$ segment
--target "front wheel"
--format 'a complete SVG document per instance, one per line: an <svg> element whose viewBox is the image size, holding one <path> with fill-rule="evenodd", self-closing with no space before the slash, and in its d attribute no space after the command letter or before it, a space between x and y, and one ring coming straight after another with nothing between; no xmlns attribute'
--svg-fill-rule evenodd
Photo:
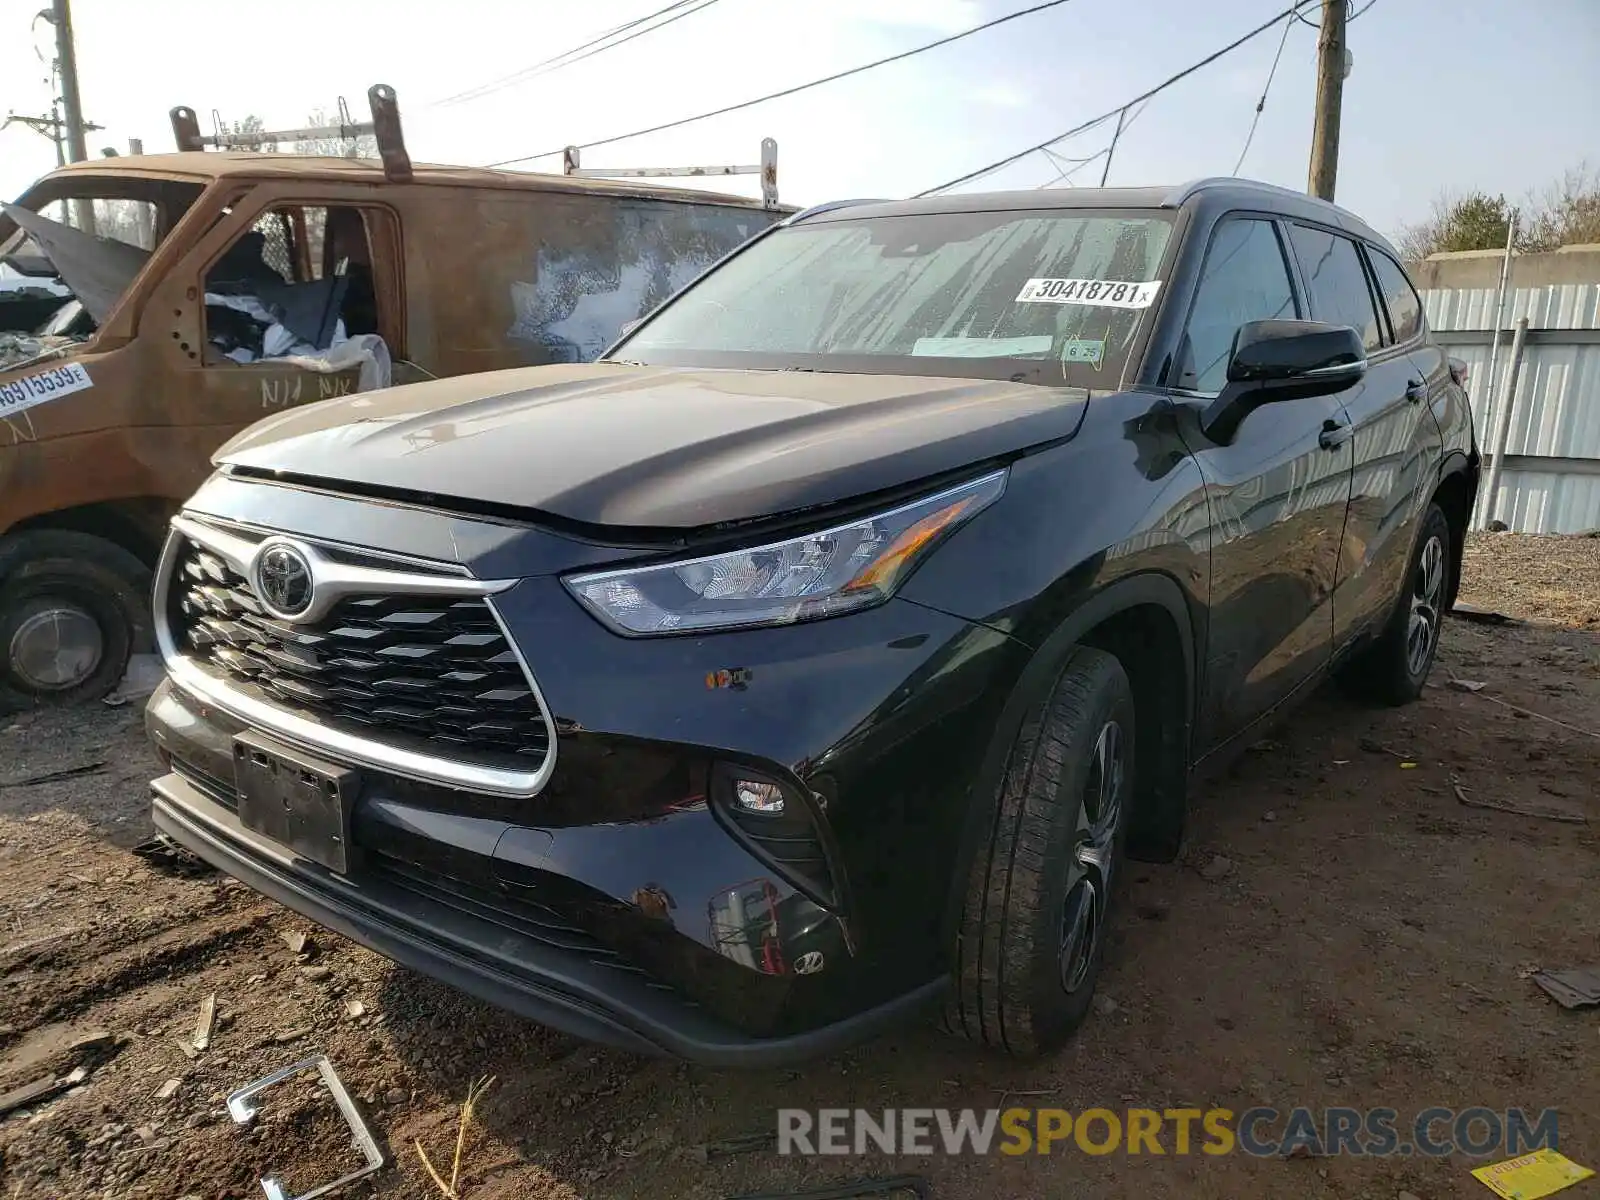
<svg viewBox="0 0 1600 1200"><path fill-rule="evenodd" d="M1450 550L1451 532L1447 518L1437 504L1430 504L1424 515L1400 597L1390 621L1377 640L1344 668L1343 682L1359 694L1378 703L1394 705L1409 703L1420 696L1434 661L1450 592L1450 580L1453 567Z"/></svg>
<svg viewBox="0 0 1600 1200"><path fill-rule="evenodd" d="M126 670L131 654L149 640L149 569L121 547L97 537L72 531L40 530L16 534L0 542L0 712L98 699L114 688Z"/></svg>
<svg viewBox="0 0 1600 1200"><path fill-rule="evenodd" d="M1075 649L1044 706L1024 723L1010 753L987 844L980 847L972 863L955 949L956 991L945 1016L952 1032L1020 1057L1034 1056L1059 1046L1085 1020L1099 972L1116 868L1121 855L1134 788L1135 738L1134 702L1128 679L1118 659L1098 649Z"/></svg>

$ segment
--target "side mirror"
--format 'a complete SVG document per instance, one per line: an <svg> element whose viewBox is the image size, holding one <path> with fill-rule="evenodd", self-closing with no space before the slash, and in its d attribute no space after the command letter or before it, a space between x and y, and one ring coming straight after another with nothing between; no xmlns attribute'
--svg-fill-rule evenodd
<svg viewBox="0 0 1600 1200"><path fill-rule="evenodd" d="M1244 417L1266 403L1327 394L1352 386L1363 378L1368 363L1361 337L1353 327L1294 320L1267 320L1246 323L1236 332L1224 389L1202 414L1201 426L1208 438L1217 443L1230 443Z"/></svg>

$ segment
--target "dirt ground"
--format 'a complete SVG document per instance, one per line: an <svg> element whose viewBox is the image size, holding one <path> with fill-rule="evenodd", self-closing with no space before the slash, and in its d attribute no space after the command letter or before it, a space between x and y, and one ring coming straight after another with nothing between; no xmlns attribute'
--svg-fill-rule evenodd
<svg viewBox="0 0 1600 1200"><path fill-rule="evenodd" d="M1559 1108L1562 1152L1600 1168L1600 1010L1560 1010L1525 977L1528 968L1600 964L1600 539L1482 535L1471 542L1462 599L1527 620L1519 625L1449 622L1432 684L1421 702L1404 710L1365 710L1328 689L1197 796L1190 843L1180 864L1130 869L1095 1014L1066 1051L1027 1066L986 1055L920 1026L803 1069L729 1075L597 1049L516 1019L385 962L219 876L176 878L127 852L149 835L145 784L153 769L136 704L0 722L0 1090L15 1087L84 1059L78 1038L111 1033L80 1088L0 1122L0 1198L257 1197L262 1172L281 1173L293 1195L358 1162L328 1099L308 1076L265 1098L261 1121L243 1133L221 1104L230 1089L319 1050L330 1055L394 1163L341 1195L416 1200L441 1194L418 1163L416 1139L448 1175L459 1105L472 1079L494 1075L463 1156L463 1199L718 1197L913 1170L927 1176L938 1200L1014 1197L1290 1197L1377 1200L1487 1196L1465 1159L1087 1155L798 1159L763 1150L705 1155L707 1144L774 1129L776 1107L1125 1107L1384 1106L1408 1115L1429 1106ZM215 994L218 1014L209 1047L193 1056L183 1047L203 998ZM1459 797L1572 817L1565 821L1468 806ZM312 955L292 953L284 934L310 933ZM24 780L81 767L82 773L38 784ZM1600 1196L1600 1178L1569 1194Z"/></svg>

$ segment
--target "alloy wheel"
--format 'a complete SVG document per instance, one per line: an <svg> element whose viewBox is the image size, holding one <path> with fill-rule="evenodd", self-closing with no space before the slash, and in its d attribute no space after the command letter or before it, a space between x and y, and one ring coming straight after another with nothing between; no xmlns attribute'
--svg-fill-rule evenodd
<svg viewBox="0 0 1600 1200"><path fill-rule="evenodd" d="M1108 904L1118 833L1122 818L1124 781L1126 777L1125 743L1119 723L1108 720L1096 738L1083 794L1066 895L1062 910L1059 961L1060 981L1067 993L1078 990L1088 976L1098 951Z"/></svg>
<svg viewBox="0 0 1600 1200"><path fill-rule="evenodd" d="M1439 632L1445 556L1443 544L1439 537L1431 535L1422 547L1415 573L1406 641L1407 668L1413 677L1421 675L1428 665L1435 647Z"/></svg>

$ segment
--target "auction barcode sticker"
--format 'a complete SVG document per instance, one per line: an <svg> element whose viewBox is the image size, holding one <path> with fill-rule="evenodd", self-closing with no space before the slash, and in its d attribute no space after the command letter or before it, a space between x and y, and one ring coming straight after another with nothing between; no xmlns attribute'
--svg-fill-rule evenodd
<svg viewBox="0 0 1600 1200"><path fill-rule="evenodd" d="M1161 281L1135 282L1061 278L1033 278L1028 280L1017 296L1016 302L1067 304L1134 309L1143 309L1153 304L1160 290Z"/></svg>
<svg viewBox="0 0 1600 1200"><path fill-rule="evenodd" d="M25 376L9 382L0 383L0 418L10 416L57 397L93 387L93 383L85 367L81 363L73 362Z"/></svg>

